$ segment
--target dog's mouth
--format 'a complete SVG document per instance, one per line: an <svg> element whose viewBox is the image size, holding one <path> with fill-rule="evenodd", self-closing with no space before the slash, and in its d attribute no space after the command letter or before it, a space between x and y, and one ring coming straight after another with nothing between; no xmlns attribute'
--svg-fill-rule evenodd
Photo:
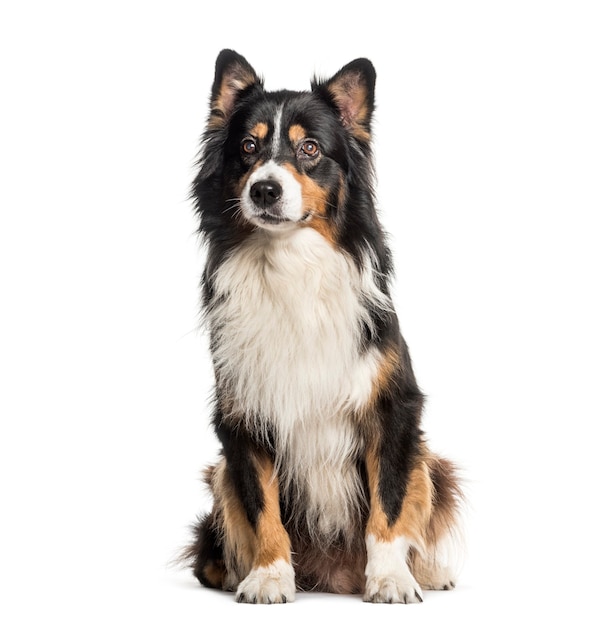
<svg viewBox="0 0 589 626"><path fill-rule="evenodd" d="M310 211L305 212L300 219L296 220L281 215L277 215L266 211L262 211L252 216L254 221L263 226L277 226L291 224L293 225L307 223L312 217L312 212Z"/></svg>
<svg viewBox="0 0 589 626"><path fill-rule="evenodd" d="M277 215L264 211L256 214L255 217L258 220L267 224L276 225L286 223L292 221L284 216Z"/></svg>

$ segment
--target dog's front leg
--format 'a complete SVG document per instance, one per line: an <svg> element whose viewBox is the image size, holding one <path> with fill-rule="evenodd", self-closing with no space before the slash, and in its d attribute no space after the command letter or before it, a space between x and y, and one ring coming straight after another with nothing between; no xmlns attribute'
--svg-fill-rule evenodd
<svg viewBox="0 0 589 626"><path fill-rule="evenodd" d="M261 499L259 510L248 515L249 521L253 528L253 565L248 575L242 580L237 589L236 598L238 602L270 604L292 602L295 596L295 575L291 560L290 540L281 520L280 511L278 479L275 474L272 461L265 455L258 454L253 458L252 467L260 487Z"/></svg>
<svg viewBox="0 0 589 626"><path fill-rule="evenodd" d="M364 595L364 601L379 603L411 603L422 602L423 594L408 565L409 548L421 549L423 542L423 533L431 512L431 483L424 463L418 461L407 477L406 489L402 489L400 510L396 516L391 514L390 497L382 483L395 478L387 475L382 451L375 449L368 452L366 462L370 493L370 513L366 529L366 546L367 552L366 583Z"/></svg>

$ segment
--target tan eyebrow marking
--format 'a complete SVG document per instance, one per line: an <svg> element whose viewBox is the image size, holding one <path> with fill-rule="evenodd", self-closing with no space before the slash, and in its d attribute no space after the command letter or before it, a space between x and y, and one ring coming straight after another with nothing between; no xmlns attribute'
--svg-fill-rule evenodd
<svg viewBox="0 0 589 626"><path fill-rule="evenodd" d="M305 130L302 126L298 124L293 124L289 129L289 137L292 143L296 144L301 141L305 138L307 134Z"/></svg>
<svg viewBox="0 0 589 626"><path fill-rule="evenodd" d="M253 138L259 139L263 139L267 136L269 129L268 124L264 123L265 122L260 122L254 126L251 130L251 134Z"/></svg>

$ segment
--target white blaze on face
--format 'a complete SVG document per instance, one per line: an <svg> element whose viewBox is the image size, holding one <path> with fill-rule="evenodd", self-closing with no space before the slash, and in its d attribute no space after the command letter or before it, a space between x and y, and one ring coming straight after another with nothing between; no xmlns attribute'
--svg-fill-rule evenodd
<svg viewBox="0 0 589 626"><path fill-rule="evenodd" d="M276 158L280 151L281 128L282 122L283 105L281 105L278 110L275 117L274 122L274 132L272 142L272 158Z"/></svg>

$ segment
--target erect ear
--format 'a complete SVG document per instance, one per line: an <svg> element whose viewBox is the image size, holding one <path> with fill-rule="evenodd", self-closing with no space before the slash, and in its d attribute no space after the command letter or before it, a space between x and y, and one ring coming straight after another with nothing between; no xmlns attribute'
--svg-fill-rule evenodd
<svg viewBox="0 0 589 626"><path fill-rule="evenodd" d="M376 73L373 65L368 59L359 58L346 65L330 79L325 81L313 80L312 85L313 91L321 93L326 96L335 106L339 113L342 124L358 139L365 141L370 141L370 124L374 106L374 96Z"/></svg>
<svg viewBox="0 0 589 626"><path fill-rule="evenodd" d="M219 54L216 62L215 77L212 89L210 105L210 115L209 124L216 127L224 125L230 117L240 96L247 90L254 86L263 87L263 80L256 75L254 70L244 57L232 50L224 49Z"/></svg>

